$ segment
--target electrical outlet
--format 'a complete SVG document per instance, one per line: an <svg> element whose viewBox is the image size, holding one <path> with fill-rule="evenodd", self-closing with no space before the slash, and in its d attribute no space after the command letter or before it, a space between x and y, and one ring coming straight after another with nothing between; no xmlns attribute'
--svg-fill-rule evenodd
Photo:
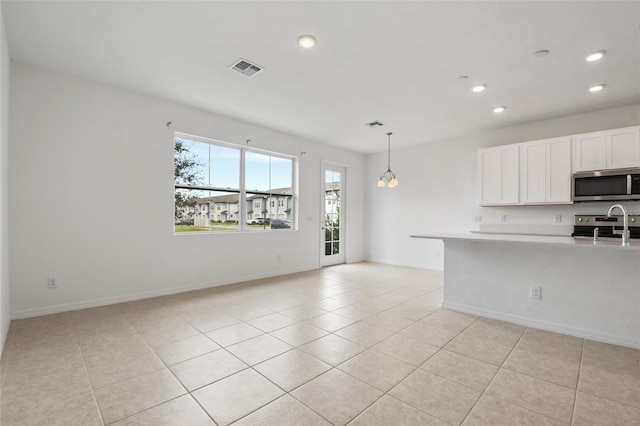
<svg viewBox="0 0 640 426"><path fill-rule="evenodd" d="M480 216L475 216L474 220L475 220L476 223L478 223L482 222L482 216L478 215Z"/></svg>
<svg viewBox="0 0 640 426"><path fill-rule="evenodd" d="M507 216L505 215L501 215L500 218L500 222L502 223L506 223L507 221Z"/></svg>
<svg viewBox="0 0 640 426"><path fill-rule="evenodd" d="M441 256L441 251L437 250L435 253L435 257L438 258L442 257Z"/></svg>
<svg viewBox="0 0 640 426"><path fill-rule="evenodd" d="M562 216L560 214L556 214L558 215L555 215L554 220L555 223L561 223L562 221Z"/></svg>
<svg viewBox="0 0 640 426"><path fill-rule="evenodd" d="M281 261L282 259L282 258L281 254L277 254L277 261Z"/></svg>
<svg viewBox="0 0 640 426"><path fill-rule="evenodd" d="M530 289L530 298L535 299L541 299L541 294L542 288L538 286L531 286Z"/></svg>
<svg viewBox="0 0 640 426"><path fill-rule="evenodd" d="M58 288L58 285L56 279L54 278L49 277L47 280L47 287L50 289L54 289Z"/></svg>

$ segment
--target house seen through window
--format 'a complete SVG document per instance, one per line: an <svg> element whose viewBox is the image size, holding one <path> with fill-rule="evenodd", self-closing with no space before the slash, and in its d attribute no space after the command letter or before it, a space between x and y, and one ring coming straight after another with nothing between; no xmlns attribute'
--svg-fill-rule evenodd
<svg viewBox="0 0 640 426"><path fill-rule="evenodd" d="M174 139L174 233L206 232L213 233L236 231L251 231L294 228L294 158L281 154L255 150L244 147L193 136L176 133Z"/></svg>

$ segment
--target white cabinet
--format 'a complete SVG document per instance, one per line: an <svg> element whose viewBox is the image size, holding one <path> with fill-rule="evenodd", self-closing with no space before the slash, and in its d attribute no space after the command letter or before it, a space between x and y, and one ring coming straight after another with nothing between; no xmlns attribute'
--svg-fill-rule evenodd
<svg viewBox="0 0 640 426"><path fill-rule="evenodd" d="M478 150L478 172L480 204L486 206L528 204L572 204L571 184L573 172L640 167L640 126L631 127L602 131L482 149Z"/></svg>
<svg viewBox="0 0 640 426"><path fill-rule="evenodd" d="M574 163L573 167L575 172L591 170L602 170L606 169L606 145L605 132L595 132L593 133L582 134L574 136Z"/></svg>
<svg viewBox="0 0 640 426"><path fill-rule="evenodd" d="M547 189L546 196L546 202L551 203L561 203L568 204L572 203L572 175L571 152L571 137L564 137L547 140L547 180L546 185Z"/></svg>
<svg viewBox="0 0 640 426"><path fill-rule="evenodd" d="M480 205L509 205L518 204L519 200L519 145L511 145L501 146L479 150L478 155L478 173L480 189Z"/></svg>
<svg viewBox="0 0 640 426"><path fill-rule="evenodd" d="M574 138L574 151L573 166L575 172L585 171L640 167L640 126L630 127L577 135Z"/></svg>
<svg viewBox="0 0 640 426"><path fill-rule="evenodd" d="M610 130L606 132L606 147L607 169L614 169L636 167L640 167L640 126Z"/></svg>
<svg viewBox="0 0 640 426"><path fill-rule="evenodd" d="M545 204L549 203L566 204L571 204L571 181L572 177L571 164L571 137L558 138L528 142L520 144L520 198L521 204Z"/></svg>
<svg viewBox="0 0 640 426"><path fill-rule="evenodd" d="M541 203L545 203L546 199L546 170L547 164L546 153L547 145L545 141L534 141L520 144L521 180L521 200L523 204Z"/></svg>

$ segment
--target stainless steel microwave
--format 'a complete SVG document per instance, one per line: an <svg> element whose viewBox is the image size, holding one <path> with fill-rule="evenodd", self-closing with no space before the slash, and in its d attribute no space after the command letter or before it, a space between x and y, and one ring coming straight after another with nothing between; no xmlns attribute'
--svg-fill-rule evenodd
<svg viewBox="0 0 640 426"><path fill-rule="evenodd" d="M604 201L627 200L640 200L640 169L633 169L629 170L613 170L586 172L575 173L573 176L573 201L577 202L584 201Z"/></svg>

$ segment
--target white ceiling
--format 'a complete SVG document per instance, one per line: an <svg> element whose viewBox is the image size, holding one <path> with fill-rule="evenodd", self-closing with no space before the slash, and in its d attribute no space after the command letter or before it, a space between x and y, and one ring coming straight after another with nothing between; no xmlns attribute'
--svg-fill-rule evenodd
<svg viewBox="0 0 640 426"><path fill-rule="evenodd" d="M398 147L472 134L515 124L640 102L640 2L536 2L342 2L338 1L254 2L120 2L2 1L11 59L157 96L362 153L385 151L388 130L394 132L391 145ZM266 69L251 79L227 69L241 56ZM304 50L295 43L300 34L313 34L319 41L313 50ZM600 63L585 63L586 53L604 48L608 53ZM487 91L476 95L469 90L476 83L487 83ZM588 93L588 86L605 82L605 91ZM551 55L534 60L532 52L548 49ZM373 130L364 124L377 119L386 125ZM497 105L507 105L507 110L499 116L491 111ZM463 82L457 78L462 75L470 76Z"/></svg>

